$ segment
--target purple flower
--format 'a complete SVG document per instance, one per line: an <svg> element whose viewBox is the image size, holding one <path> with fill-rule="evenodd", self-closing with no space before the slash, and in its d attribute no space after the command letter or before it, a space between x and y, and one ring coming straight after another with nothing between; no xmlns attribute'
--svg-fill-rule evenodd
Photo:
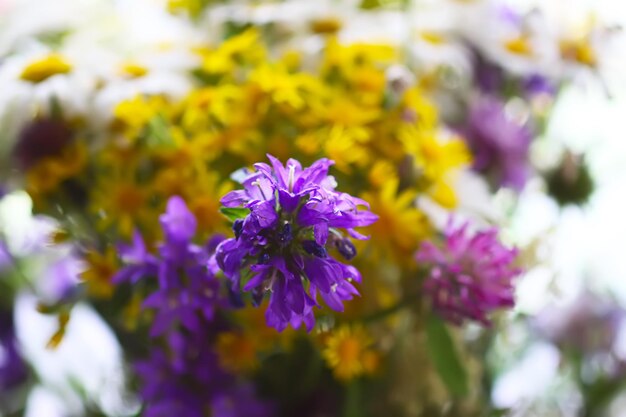
<svg viewBox="0 0 626 417"><path fill-rule="evenodd" d="M468 46L471 53L473 70L474 81L482 93L495 94L502 90L505 83L505 74L503 68L489 60L481 51L469 45Z"/></svg>
<svg viewBox="0 0 626 417"><path fill-rule="evenodd" d="M132 245L127 245L123 244L118 246L119 255L125 267L116 273L112 280L113 283L118 284L124 282L128 282L135 284L143 278L153 276L157 276L159 262L158 258L149 253L141 235L137 230L133 235L133 241Z"/></svg>
<svg viewBox="0 0 626 417"><path fill-rule="evenodd" d="M576 299L565 307L557 308L553 306L547 307L533 319L532 324L536 331L546 339L565 349L573 349L578 352L588 355L593 355L603 353L611 353L615 347L620 329L626 317L626 311L614 300L594 294L587 290L579 295Z"/></svg>
<svg viewBox="0 0 626 417"><path fill-rule="evenodd" d="M0 238L0 272L4 270L5 268L11 264L12 260L11 261L11 256L7 247L4 241Z"/></svg>
<svg viewBox="0 0 626 417"><path fill-rule="evenodd" d="M241 181L244 189L230 192L221 199L226 212L239 210L243 213L233 224L235 238L226 240L217 248L216 258L219 266L232 282L234 291L251 292L254 303L259 303L267 291L271 294L266 315L266 324L281 331L289 325L297 329L303 323L309 331L315 323L312 307L319 306L316 298L318 291L328 306L337 311L343 311L343 302L358 294L353 282L362 279L356 268L342 263L330 256L329 250L333 248L346 259L351 259L357 252L340 230L344 229L349 236L358 239L366 239L353 228L371 225L378 217L370 212L365 201L337 191L334 178L327 173L333 162L323 158L304 170L298 161L290 159L284 167L274 156L268 155L272 166L264 163L255 164L256 172L244 171Z"/></svg>
<svg viewBox="0 0 626 417"><path fill-rule="evenodd" d="M112 278L115 283L129 282L133 284L143 280L151 279L156 282L157 288L144 300L143 307L153 309L156 314L151 330L153 337L162 334L178 322L190 331L197 331L202 325L202 318L212 320L216 307L220 306L219 282L215 276L215 268L209 267L212 254L209 250L217 245L212 239L207 245L201 246L191 243L196 231L196 220L180 197L174 196L168 201L166 213L161 216L161 223L166 240L158 247L159 257L149 253L140 234L135 232L131 246L120 246L120 256L127 265Z"/></svg>
<svg viewBox="0 0 626 417"><path fill-rule="evenodd" d="M166 349L157 346L151 348L149 358L135 362L134 368L141 381L140 395L145 406L143 415L147 417L167 417L174 415L197 417L211 416L220 417L260 417L273 415L272 410L268 403L258 399L252 386L240 380L220 367L218 358L212 345L217 330L208 324L194 332L182 331L172 331L164 338Z"/></svg>
<svg viewBox="0 0 626 417"><path fill-rule="evenodd" d="M263 401L256 397L256 394L253 386L246 383L239 383L227 390L224 390L212 398L211 408L212 416L219 417L256 417L276 415L274 408L267 401Z"/></svg>
<svg viewBox="0 0 626 417"><path fill-rule="evenodd" d="M542 75L538 74L534 74L527 77L523 82L523 88L525 93L530 96L543 95L554 96L556 93L556 87L554 83L546 77Z"/></svg>
<svg viewBox="0 0 626 417"><path fill-rule="evenodd" d="M40 298L46 303L52 305L66 302L76 296L79 291L80 274L84 268L82 260L72 254L68 254L48 267L43 279L39 286Z"/></svg>
<svg viewBox="0 0 626 417"><path fill-rule="evenodd" d="M475 100L470 106L468 119L461 132L472 151L474 158L474 169L488 175L497 186L507 186L519 190L523 188L529 175L529 148L532 137L531 131L527 125L518 123L506 114L504 104L493 97L484 96Z"/></svg>
<svg viewBox="0 0 626 417"><path fill-rule="evenodd" d="M417 261L430 269L423 288L426 294L430 296L434 310L451 322L460 325L467 319L477 321L485 325L491 324L487 315L496 309L513 307L514 303L514 279L523 271L513 265L518 251L503 246L497 239L497 232L496 228L469 234L467 223L459 227L454 227L450 221L445 232L445 241L442 248L430 242L424 242L416 255Z"/></svg>
<svg viewBox="0 0 626 417"><path fill-rule="evenodd" d="M17 143L13 151L15 159L21 169L26 170L32 167L45 158L60 156L67 145L71 143L73 139L73 133L66 123L58 119L44 119L36 119L23 128L19 135Z"/></svg>
<svg viewBox="0 0 626 417"><path fill-rule="evenodd" d="M13 389L25 382L28 376L28 369L19 352L14 330L13 313L9 310L0 309L0 399L2 399L2 394L9 393Z"/></svg>

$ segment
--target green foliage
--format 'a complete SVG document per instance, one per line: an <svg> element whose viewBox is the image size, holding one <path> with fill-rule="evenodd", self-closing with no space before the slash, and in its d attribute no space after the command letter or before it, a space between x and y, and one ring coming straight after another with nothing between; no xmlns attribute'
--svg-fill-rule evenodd
<svg viewBox="0 0 626 417"><path fill-rule="evenodd" d="M172 136L169 130L168 124L164 117L160 115L157 115L148 122L146 129L145 139L149 147L159 148L160 147L172 147L174 143Z"/></svg>
<svg viewBox="0 0 626 417"><path fill-rule="evenodd" d="M454 342L448 331L446 326L438 317L432 316L426 321L427 344L427 349L431 359L441 379L453 396L459 397L467 395L468 391L468 380L467 373L457 353Z"/></svg>
<svg viewBox="0 0 626 417"><path fill-rule="evenodd" d="M238 219L242 219L246 217L249 213L249 209L237 207L233 208L221 207L220 212L232 222L233 222Z"/></svg>

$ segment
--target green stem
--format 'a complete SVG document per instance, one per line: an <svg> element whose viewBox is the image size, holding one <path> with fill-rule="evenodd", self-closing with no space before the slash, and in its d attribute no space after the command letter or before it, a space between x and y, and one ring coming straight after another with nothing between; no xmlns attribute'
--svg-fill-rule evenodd
<svg viewBox="0 0 626 417"><path fill-rule="evenodd" d="M370 314L363 317L357 318L353 321L359 322L368 323L377 321L388 317L414 304L417 300L417 296L413 295L414 296L409 296L402 299L393 305Z"/></svg>

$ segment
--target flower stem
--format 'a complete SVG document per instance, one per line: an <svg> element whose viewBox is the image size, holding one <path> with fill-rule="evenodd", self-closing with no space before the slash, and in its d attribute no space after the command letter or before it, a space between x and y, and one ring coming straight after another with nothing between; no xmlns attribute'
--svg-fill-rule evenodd
<svg viewBox="0 0 626 417"><path fill-rule="evenodd" d="M417 296L413 295L411 296L407 296L400 300L395 304L354 320L355 321L366 323L374 322L388 317L414 304L417 300Z"/></svg>

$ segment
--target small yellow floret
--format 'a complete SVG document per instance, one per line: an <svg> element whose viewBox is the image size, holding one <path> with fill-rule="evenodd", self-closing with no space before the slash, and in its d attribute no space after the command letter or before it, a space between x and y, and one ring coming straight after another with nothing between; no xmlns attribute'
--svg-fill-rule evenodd
<svg viewBox="0 0 626 417"><path fill-rule="evenodd" d="M63 57L57 54L51 54L43 58L33 62L24 68L20 76L22 80L34 83L38 83L58 74L65 74L71 71L72 67Z"/></svg>
<svg viewBox="0 0 626 417"><path fill-rule="evenodd" d="M338 32L342 27L342 23L339 19L330 17L312 20L310 24L310 28L313 33L320 34L334 34Z"/></svg>
<svg viewBox="0 0 626 417"><path fill-rule="evenodd" d="M216 349L221 365L228 370L235 372L242 372L254 370L258 366L257 353L257 349L253 339L242 333L230 332L226 332L219 335L216 344Z"/></svg>
<svg viewBox="0 0 626 417"><path fill-rule="evenodd" d="M441 45L446 43L446 39L444 35L435 31L421 31L419 34L422 39L427 42L433 45Z"/></svg>
<svg viewBox="0 0 626 417"><path fill-rule="evenodd" d="M150 71L146 67L133 62L128 62L121 66L121 73L125 76L129 78L139 78L145 76Z"/></svg>
<svg viewBox="0 0 626 417"><path fill-rule="evenodd" d="M597 64L597 56L592 46L588 40L583 38L584 39L562 41L560 45L561 55L566 59L572 60L589 67L595 67Z"/></svg>
<svg viewBox="0 0 626 417"><path fill-rule="evenodd" d="M512 53L518 55L525 56L529 56L533 54L533 50L528 37L524 36L519 36L505 41L504 45L507 50Z"/></svg>
<svg viewBox="0 0 626 417"><path fill-rule="evenodd" d="M370 374L376 371L378 367L378 354L371 349L372 340L362 327L352 327L344 326L333 332L326 341L326 346L322 353L327 363L331 368L335 376L339 379L347 381L365 374Z"/></svg>
<svg viewBox="0 0 626 417"><path fill-rule="evenodd" d="M115 273L117 264L115 251L110 247L103 253L93 251L87 252L85 259L87 266L86 270L80 274L82 279L86 284L88 293L93 296L99 298L109 298L113 292L113 285L111 279Z"/></svg>

